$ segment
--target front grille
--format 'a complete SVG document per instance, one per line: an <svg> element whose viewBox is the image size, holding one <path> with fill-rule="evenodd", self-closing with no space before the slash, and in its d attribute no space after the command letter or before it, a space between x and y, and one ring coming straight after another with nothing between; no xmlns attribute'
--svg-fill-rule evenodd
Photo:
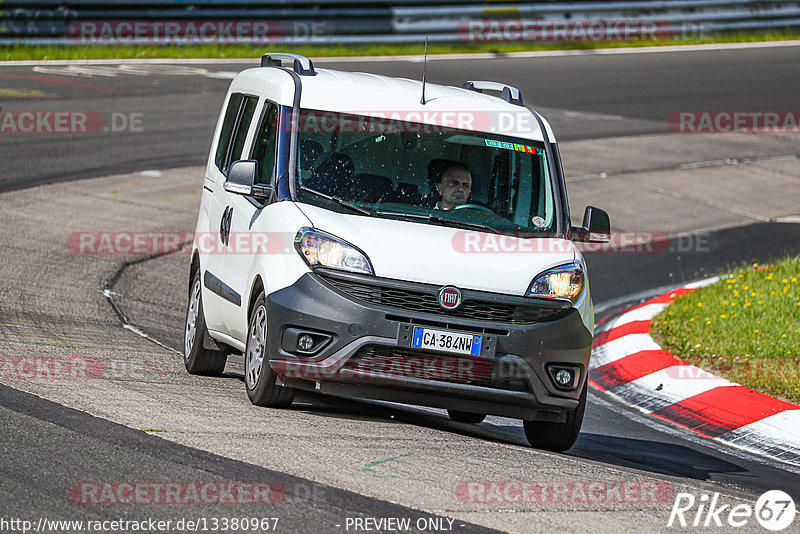
<svg viewBox="0 0 800 534"><path fill-rule="evenodd" d="M439 287L413 283L420 289L413 289L409 287L396 287L388 284L372 283L322 273L322 278L339 290L360 301L406 311L482 321L522 324L539 322L551 319L563 312L567 306L557 302L549 306L533 303L529 304L500 302L497 298L481 298L478 292L465 292L460 306L454 310L445 310L439 305L438 298Z"/></svg>
<svg viewBox="0 0 800 534"><path fill-rule="evenodd" d="M364 347L346 362L342 370L359 371L359 378L367 379L394 378L409 378L479 386L510 391L529 391L521 369L514 364L500 360L452 355L443 355L400 347L372 345Z"/></svg>

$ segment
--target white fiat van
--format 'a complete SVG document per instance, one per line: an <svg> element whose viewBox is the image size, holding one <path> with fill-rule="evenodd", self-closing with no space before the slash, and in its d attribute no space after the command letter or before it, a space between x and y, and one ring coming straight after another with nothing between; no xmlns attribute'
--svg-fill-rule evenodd
<svg viewBox="0 0 800 534"><path fill-rule="evenodd" d="M455 422L480 423L488 414L523 419L526 436L533 446L556 451L570 449L578 434L584 413L594 322L585 263L573 241L604 241L610 232L608 215L600 209L587 207L582 228L571 226L563 173L555 137L548 123L524 103L518 89L496 82L467 81L461 89L369 74L316 69L308 58L294 54L268 53L259 67L243 71L232 81L217 124L205 174L192 257L185 334L185 366L191 374L221 375L229 353L244 353L246 393L255 405L287 407L298 390L443 408Z"/></svg>

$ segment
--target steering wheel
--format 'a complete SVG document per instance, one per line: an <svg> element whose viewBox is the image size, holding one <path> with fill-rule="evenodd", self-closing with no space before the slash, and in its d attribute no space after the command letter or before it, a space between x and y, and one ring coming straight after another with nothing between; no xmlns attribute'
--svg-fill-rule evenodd
<svg viewBox="0 0 800 534"><path fill-rule="evenodd" d="M470 203L459 205L454 207L453 210L466 209L474 209L484 211L495 215L495 213L490 209L484 206L478 204Z"/></svg>

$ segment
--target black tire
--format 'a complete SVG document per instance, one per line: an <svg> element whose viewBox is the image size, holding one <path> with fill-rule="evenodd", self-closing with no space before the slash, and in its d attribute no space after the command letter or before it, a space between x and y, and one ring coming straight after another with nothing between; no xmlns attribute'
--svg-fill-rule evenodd
<svg viewBox="0 0 800 534"><path fill-rule="evenodd" d="M189 300L187 307L184 336L184 361L187 371L191 374L211 376L218 376L222 375L227 359L227 352L207 349L203 345L207 332L203 308L199 268L193 277L189 292Z"/></svg>
<svg viewBox="0 0 800 534"><path fill-rule="evenodd" d="M523 421L526 438L532 447L555 452L564 452L571 448L575 442L579 434L585 412L588 384L584 380L583 389L579 398L579 406L567 414L565 422L561 423L533 421Z"/></svg>
<svg viewBox="0 0 800 534"><path fill-rule="evenodd" d="M245 361L245 383L248 396L253 405L275 407L287 407L291 405L295 394L294 389L279 385L276 381L277 377L269 364L266 333L267 329L266 323L268 318L265 295L262 290L255 302L249 320L247 343L244 355Z"/></svg>
<svg viewBox="0 0 800 534"><path fill-rule="evenodd" d="M457 422L469 424L477 424L481 422L485 419L486 415L455 410L447 410L449 418L454 421Z"/></svg>

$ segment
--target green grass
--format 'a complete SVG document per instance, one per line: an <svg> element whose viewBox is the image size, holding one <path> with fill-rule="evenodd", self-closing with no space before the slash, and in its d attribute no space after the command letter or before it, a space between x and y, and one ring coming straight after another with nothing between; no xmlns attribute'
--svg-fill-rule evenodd
<svg viewBox="0 0 800 534"><path fill-rule="evenodd" d="M796 403L800 402L800 257L788 259L766 268L756 269L757 265L738 270L714 284L679 297L653 320L651 331L659 344L683 360L720 376L770 395Z"/></svg>
<svg viewBox="0 0 800 534"><path fill-rule="evenodd" d="M162 45L94 45L54 46L0 46L0 60L116 59L151 58L258 58L267 50L291 51L312 57L370 56L377 55L422 55L422 36L419 44L339 45L300 45L296 46L276 44L250 45L234 44ZM503 43L494 42L476 43L429 44L429 54L462 53L504 53L526 51L634 47L660 45L675 45L773 41L800 39L800 32L763 32L758 33L733 33L687 39L667 39L652 41L610 42L577 42L548 44L515 42Z"/></svg>

